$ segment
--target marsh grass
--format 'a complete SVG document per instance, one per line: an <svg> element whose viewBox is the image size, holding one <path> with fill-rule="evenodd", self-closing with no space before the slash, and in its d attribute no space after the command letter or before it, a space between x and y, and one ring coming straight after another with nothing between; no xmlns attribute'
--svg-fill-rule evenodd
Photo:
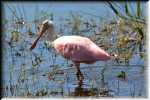
<svg viewBox="0 0 150 100"><path fill-rule="evenodd" d="M3 24L4 28L3 37L3 51L5 51L3 59L4 63L3 67L8 67L5 73L8 73L8 76L3 75L3 81L7 84L3 84L4 92L4 97L70 97L84 97L88 96L93 97L117 97L122 96L124 91L124 96L133 97L139 96L144 97L146 96L145 92L141 92L147 90L141 88L138 90L135 88L139 85L138 82L145 82L144 78L146 65L136 64L129 63L134 60L138 57L139 61L146 62L146 49L146 23L142 16L142 12L141 3L137 1L136 14L132 14L130 9L128 3L123 3L124 10L123 14L117 8L116 4L111 2L107 2L109 6L116 15L119 20L112 20L106 23L100 24L95 18L83 20L87 13L82 12L78 14L73 12L71 12L68 19L62 17L59 26L58 30L58 34L61 35L66 32L70 34L77 35L86 36L93 40L97 45L110 53L114 53L118 55L118 58L114 59L113 61L109 61L107 65L85 65L80 68L85 76L85 79L82 85L78 84L76 79L75 70L72 64L55 53L53 49L45 45L43 40L40 41L38 47L33 51L29 51L29 47L32 41L37 35L36 33L38 29L39 24L45 19L50 19L55 21L54 17L55 13L44 11L46 10L40 10L38 6L35 7L35 13L33 17L33 21L27 21L27 12L25 10L24 6L18 9L8 4L6 5L12 13L12 19L7 19L6 20L4 16ZM127 76L127 80L123 80L125 79L117 76L122 76L119 72L124 72ZM93 16L93 14L88 13L88 15ZM141 87L146 85L142 83ZM136 75L139 77L134 77Z"/></svg>

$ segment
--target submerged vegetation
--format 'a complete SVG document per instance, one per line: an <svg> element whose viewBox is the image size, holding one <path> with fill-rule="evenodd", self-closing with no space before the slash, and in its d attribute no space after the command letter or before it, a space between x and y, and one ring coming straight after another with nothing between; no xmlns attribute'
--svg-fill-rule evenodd
<svg viewBox="0 0 150 100"><path fill-rule="evenodd" d="M38 47L33 51L28 51L32 41L37 36L36 32L37 32L42 21L46 19L50 19L56 21L54 17L55 13L50 12L46 10L41 10L37 7L35 7L35 16L29 16L34 18L30 21L27 18L28 13L25 9L24 5L20 8L17 6L11 6L11 4L4 3L4 8L9 10L11 13L9 18L7 19L4 11L3 26L3 34L2 38L3 50L3 96L8 97L12 96L15 97L47 97L51 96L58 97L73 97L77 96L80 97L84 96L101 97L117 97L121 96L134 97L147 97L146 90L145 74L146 64L145 66L146 58L146 36L147 26L145 16L142 12L143 12L142 6L146 7L143 3L138 1L133 3L136 4L134 14L130 7L131 7L130 2L123 2L119 3L115 2L106 2L107 7L114 12L115 16L111 20L107 20L107 17L104 22L97 15L96 17L92 14L88 13L91 17L85 19L86 13L83 12L79 13L69 12L69 16L65 17L62 16L57 24L56 30L58 36L67 35L79 35L89 37L93 41L100 47L107 51L111 54L117 54L118 57L104 64L100 62L93 65L83 65L81 68L85 77L83 84L78 83L74 72L74 68L71 62L65 60L55 53L54 49L47 46L44 39L40 41ZM119 8L122 7L123 11Z"/></svg>

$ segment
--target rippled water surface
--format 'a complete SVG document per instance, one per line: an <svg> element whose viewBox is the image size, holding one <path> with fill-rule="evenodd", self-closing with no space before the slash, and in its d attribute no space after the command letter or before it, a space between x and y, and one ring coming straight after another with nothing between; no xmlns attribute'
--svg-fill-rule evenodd
<svg viewBox="0 0 150 100"><path fill-rule="evenodd" d="M107 2L100 2L86 3L80 2L76 3L58 2L28 2L3 2L3 28L4 30L2 39L3 47L3 97L71 97L90 97L88 96L95 97L147 97L146 67L145 52L145 43L145 38L142 43L139 45L140 42L130 42L122 46L121 42L119 42L122 47L117 47L118 43L117 42L124 39L118 39L119 33L118 24L110 25L109 23L117 22L121 19L116 16L110 8ZM119 60L115 59L105 62L100 61L90 65L85 64L81 64L81 70L84 76L84 80L82 82L78 82L76 76L76 70L72 62L67 60L63 58L59 55L51 48L47 47L45 43L45 38L41 39L37 46L33 51L29 51L29 46L30 48L32 41L37 37L37 33L36 35L38 25L45 19L50 19L54 21L55 27L56 32L59 33L59 36L64 35L72 35L76 34L88 37L94 41L98 45L110 53L114 52L121 55L120 56ZM124 30L128 32L122 33L128 36L132 36L139 34L130 29L132 27L126 27L127 25L123 24ZM96 35L94 34L100 30L104 32L106 30L105 26L113 27L111 31L104 34ZM130 2L130 10L136 13L136 2ZM142 2L141 4L142 14L145 18L146 3ZM121 56L122 51L125 55L123 57ZM88 26L87 22L94 26ZM132 20L127 23L132 24ZM121 9L119 10L122 12L125 10ZM121 3L115 3L118 5ZM124 7L123 5L118 7ZM109 35L110 32L113 35ZM145 25L137 24L143 26ZM123 46L125 45L130 47Z"/></svg>

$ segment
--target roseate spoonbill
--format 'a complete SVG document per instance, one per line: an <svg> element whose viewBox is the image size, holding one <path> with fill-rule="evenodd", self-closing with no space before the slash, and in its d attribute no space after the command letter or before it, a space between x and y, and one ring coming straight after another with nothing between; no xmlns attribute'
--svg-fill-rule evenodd
<svg viewBox="0 0 150 100"><path fill-rule="evenodd" d="M34 49L38 41L46 31L47 31L49 35L49 39L52 47L53 46L57 52L65 58L72 61L76 67L77 71L76 73L78 81L80 81L84 79L83 75L80 70L80 63L91 64L95 63L97 61L106 61L110 59L112 57L109 54L99 47L93 42L89 39L88 38L75 35L71 36L64 36L60 37L55 40L54 39L56 35L54 31L54 27L53 22L49 20L44 20L39 30L39 35L36 40L35 40L30 48L30 50Z"/></svg>

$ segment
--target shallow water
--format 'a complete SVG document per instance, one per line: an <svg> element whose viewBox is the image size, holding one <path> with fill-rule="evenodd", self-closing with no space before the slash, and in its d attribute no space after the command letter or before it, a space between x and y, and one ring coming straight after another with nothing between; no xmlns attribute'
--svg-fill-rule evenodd
<svg viewBox="0 0 150 100"><path fill-rule="evenodd" d="M29 51L28 49L30 46L32 41L36 36L34 35L31 39L26 32L27 30L24 26L20 31L20 38L19 42L15 42L10 45L7 41L11 39L11 32L7 31L13 29L13 24L11 21L13 15L8 6L13 9L17 9L17 15L25 14L23 16L26 21L32 23L33 19L40 16L34 16L43 9L50 13L54 13L54 20L57 28L56 31L60 31L59 28L63 27L65 33L60 35L65 35L69 34L70 30L61 25L65 23L65 18L70 18L70 12L81 14L84 21L85 21L90 19L94 17L87 14L88 12L97 16L101 16L101 18L95 16L96 23L101 23L105 21L109 22L114 15L111 10L107 7L105 3L95 3L92 5L89 3L74 3L76 4L68 3L17 3L4 3L4 18L9 20L11 24L4 25L9 28L3 34L3 82L3 97L49 97L72 97L76 96L83 97L89 96L94 97L147 97L146 76L146 69L145 60L140 58L138 54L135 54L130 58L129 63L117 63L113 60L106 62L97 62L92 65L81 64L81 70L84 76L82 84L78 83L76 76L75 69L71 62L66 60L59 55L57 55L53 49L47 49L44 44L44 40L41 40L33 51ZM119 77L118 78L118 74L122 72L126 73L125 74L125 78ZM85 36L90 36L90 34L86 32ZM32 31L35 32L37 28L33 28ZM96 11L102 12L100 13ZM32 27L35 25L31 25Z"/></svg>

